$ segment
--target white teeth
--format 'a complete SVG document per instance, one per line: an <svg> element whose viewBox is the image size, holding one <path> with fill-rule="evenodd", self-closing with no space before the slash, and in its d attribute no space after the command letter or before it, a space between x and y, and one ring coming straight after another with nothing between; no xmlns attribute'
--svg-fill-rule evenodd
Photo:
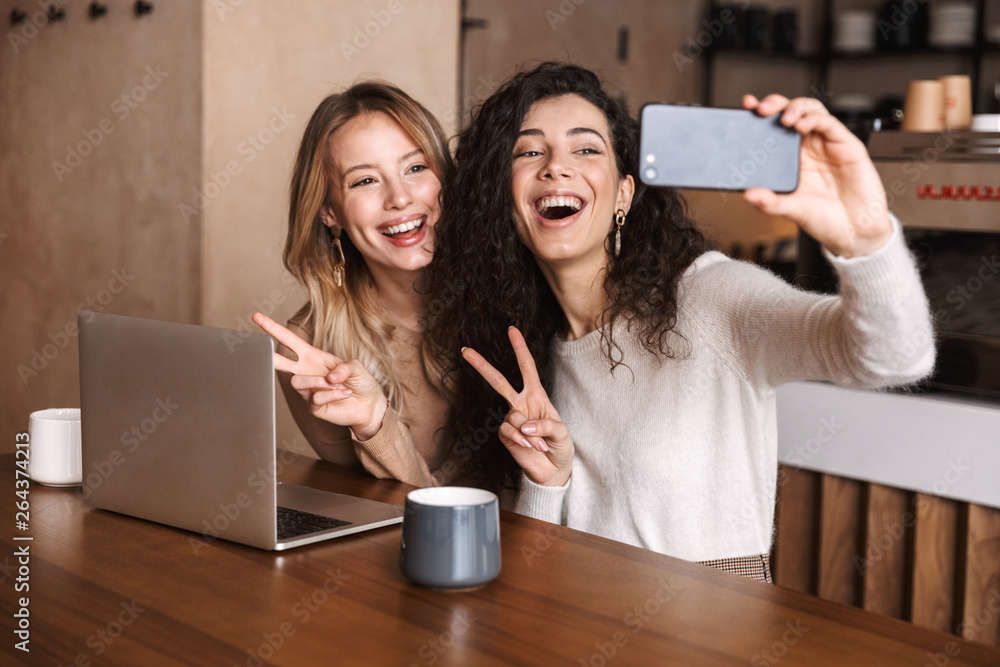
<svg viewBox="0 0 1000 667"><path fill-rule="evenodd" d="M385 235L390 236L415 229L416 229L422 226L424 222L424 218L421 218L386 228L381 232Z"/></svg>
<svg viewBox="0 0 1000 667"><path fill-rule="evenodd" d="M536 203L537 210L541 211L553 207L568 207L578 211L582 206L582 200L576 197L570 196L548 196L541 199Z"/></svg>

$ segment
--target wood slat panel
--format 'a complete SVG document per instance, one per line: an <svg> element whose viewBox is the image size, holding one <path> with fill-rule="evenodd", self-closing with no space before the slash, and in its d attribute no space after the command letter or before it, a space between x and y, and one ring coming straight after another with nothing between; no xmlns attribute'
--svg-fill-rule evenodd
<svg viewBox="0 0 1000 667"><path fill-rule="evenodd" d="M868 493L866 532L863 558L859 558L856 562L863 575L863 605L865 609L897 618L906 618L908 614L909 584L908 580L907 553L912 541L911 534L915 519L909 493L893 488L870 483Z"/></svg>
<svg viewBox="0 0 1000 667"><path fill-rule="evenodd" d="M855 556L861 553L860 545L863 534L862 504L864 496L864 483L824 474L821 483L821 496L818 583L818 595L824 598L851 605L860 606L861 598L861 575L855 563Z"/></svg>
<svg viewBox="0 0 1000 667"><path fill-rule="evenodd" d="M776 525L775 542L772 553L772 572L777 585L812 594L816 592L816 574L818 559L818 538L819 520L818 507L820 474L786 466L780 466L778 473L778 496L775 521Z"/></svg>
<svg viewBox="0 0 1000 667"><path fill-rule="evenodd" d="M968 534L966 544L967 560L965 569L964 594L964 606L959 634L967 639L1000 647L1000 510L973 505L968 507Z"/></svg>
<svg viewBox="0 0 1000 667"><path fill-rule="evenodd" d="M959 510L958 502L923 494L916 494L917 521L914 530L912 620L916 624L952 633L955 624L955 606L956 556Z"/></svg>

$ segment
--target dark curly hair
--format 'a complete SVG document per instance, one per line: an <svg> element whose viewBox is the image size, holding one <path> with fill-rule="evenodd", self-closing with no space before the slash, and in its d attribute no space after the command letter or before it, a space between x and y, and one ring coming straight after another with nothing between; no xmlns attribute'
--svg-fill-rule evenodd
<svg viewBox="0 0 1000 667"><path fill-rule="evenodd" d="M608 299L603 312L602 345L612 373L623 357L613 334L621 335L621 324L653 355L673 357L667 338L676 323L678 281L691 262L706 250L707 242L688 217L685 203L676 190L649 188L638 180L638 122L630 116L624 102L607 94L596 74L577 65L548 62L514 76L474 111L469 127L459 135L454 176L443 187L442 215L436 227L435 257L425 271L425 333L429 347L437 356L445 386L455 402L450 428L455 442L466 442L489 421L487 415L507 412L506 402L459 356L462 346L474 347L516 386L520 375L506 332L510 324L519 327L535 360L542 381L548 392L553 388L549 344L565 323L564 314L530 251L520 241L516 230L512 189L512 165L515 143L524 117L537 100L576 94L600 109L607 119L619 174L634 176L635 191L627 221L622 230L620 256L614 257L611 230L606 243L609 254L604 286ZM486 487L516 486L520 478L517 465L493 432L472 461Z"/></svg>

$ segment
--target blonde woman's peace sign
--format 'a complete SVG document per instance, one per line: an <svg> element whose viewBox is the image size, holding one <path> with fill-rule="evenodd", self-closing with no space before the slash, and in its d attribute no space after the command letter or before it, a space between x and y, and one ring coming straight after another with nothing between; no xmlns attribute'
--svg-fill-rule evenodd
<svg viewBox="0 0 1000 667"><path fill-rule="evenodd" d="M374 437L380 429L388 403L382 388L359 360L345 361L306 342L294 333L261 313L255 313L252 320L276 340L298 356L294 361L275 352L274 365L276 371L292 374L291 385L308 404L313 415L326 421L351 428L356 439L363 441Z"/></svg>

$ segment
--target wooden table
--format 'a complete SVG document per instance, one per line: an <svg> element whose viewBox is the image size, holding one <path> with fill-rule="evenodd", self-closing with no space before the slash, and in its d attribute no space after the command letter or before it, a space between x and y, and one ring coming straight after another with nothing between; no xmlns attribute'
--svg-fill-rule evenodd
<svg viewBox="0 0 1000 667"><path fill-rule="evenodd" d="M277 554L217 540L194 551L191 533L90 508L71 490L30 485L30 530L15 530L14 456L0 456L2 549L3 664L242 665L626 665L999 665L1000 650L859 610L510 513L502 513L503 569L498 579L472 592L440 592L411 586L399 572L399 526L390 527ZM395 482L377 481L330 464L300 458L278 474L284 480L402 504L408 486ZM17 650L11 631L20 596L29 596L30 655ZM18 565L15 550L29 544L29 593L14 593ZM13 536L33 536L31 541L14 541Z"/></svg>

